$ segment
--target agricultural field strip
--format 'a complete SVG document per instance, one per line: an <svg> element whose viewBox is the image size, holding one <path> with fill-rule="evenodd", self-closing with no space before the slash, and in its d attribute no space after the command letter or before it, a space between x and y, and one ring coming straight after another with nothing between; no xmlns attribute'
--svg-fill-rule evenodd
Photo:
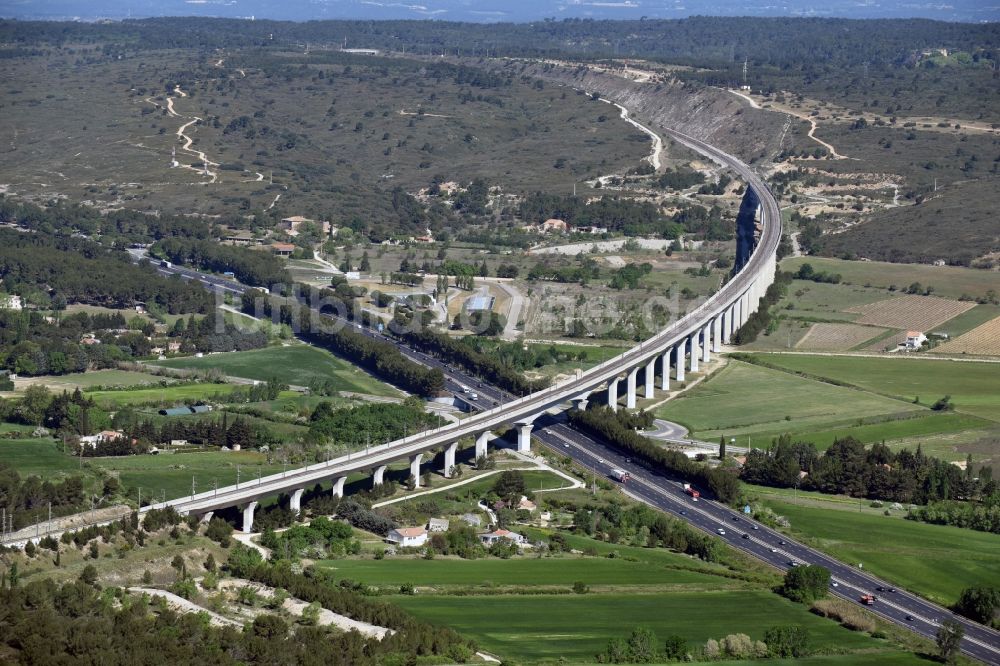
<svg viewBox="0 0 1000 666"><path fill-rule="evenodd" d="M957 301L928 296L906 295L865 305L848 308L846 312L857 313L862 316L855 319L855 323L926 332L935 329L951 319L975 307L975 303Z"/></svg>
<svg viewBox="0 0 1000 666"><path fill-rule="evenodd" d="M932 350L937 353L950 354L977 354L995 356L1000 356L1000 317L996 317L966 333L951 340Z"/></svg>
<svg viewBox="0 0 1000 666"><path fill-rule="evenodd" d="M864 343L885 333L887 329L848 323L841 324L820 322L812 324L809 330L798 342L795 346L796 349L811 349L837 351L843 351Z"/></svg>

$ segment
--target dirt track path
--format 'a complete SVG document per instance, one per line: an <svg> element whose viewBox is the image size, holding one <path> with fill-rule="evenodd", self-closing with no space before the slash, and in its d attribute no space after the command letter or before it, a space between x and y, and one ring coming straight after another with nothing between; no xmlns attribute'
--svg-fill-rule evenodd
<svg viewBox="0 0 1000 666"><path fill-rule="evenodd" d="M178 164L178 167L195 171L210 178L207 184L217 183L218 177L217 171L213 171L211 167L218 167L218 163L210 161L205 152L192 148L193 140L192 136L186 133L188 128L202 121L199 116L183 116L174 109L174 97L168 95L166 107L168 114L173 117L185 117L191 119L179 127L176 133L178 140L183 142L180 150L196 157L202 162L204 168L198 168L192 165ZM177 85L174 89L174 93L180 97L189 96Z"/></svg>
<svg viewBox="0 0 1000 666"><path fill-rule="evenodd" d="M787 108L782 107L769 109L792 116L810 123L810 129L806 136L823 146L829 151L831 158L836 159L849 159L848 157L837 152L833 145L815 136L818 126L815 120L807 115L799 113ZM746 101L755 109L760 109L762 108L757 101L745 93L727 88L728 92L737 96Z"/></svg>

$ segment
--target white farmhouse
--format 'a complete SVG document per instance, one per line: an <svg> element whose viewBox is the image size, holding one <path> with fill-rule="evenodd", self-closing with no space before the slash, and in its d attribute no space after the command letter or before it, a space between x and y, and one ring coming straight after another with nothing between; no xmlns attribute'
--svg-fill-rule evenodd
<svg viewBox="0 0 1000 666"><path fill-rule="evenodd" d="M402 527L391 530L386 537L386 541L399 545L401 547L420 547L426 543L428 536L427 531L422 527Z"/></svg>

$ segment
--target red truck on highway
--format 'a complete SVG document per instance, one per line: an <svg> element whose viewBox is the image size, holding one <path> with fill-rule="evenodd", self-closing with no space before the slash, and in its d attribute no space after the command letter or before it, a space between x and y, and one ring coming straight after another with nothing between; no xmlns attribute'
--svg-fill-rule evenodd
<svg viewBox="0 0 1000 666"><path fill-rule="evenodd" d="M689 495L696 501L700 496L700 492L688 483L684 483L683 486L684 492Z"/></svg>

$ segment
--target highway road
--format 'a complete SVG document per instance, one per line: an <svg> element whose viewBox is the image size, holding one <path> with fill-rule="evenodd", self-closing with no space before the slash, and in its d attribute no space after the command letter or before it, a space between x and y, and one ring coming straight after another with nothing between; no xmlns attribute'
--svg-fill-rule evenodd
<svg viewBox="0 0 1000 666"><path fill-rule="evenodd" d="M1000 633L964 618L875 577L854 565L845 564L761 524L721 504L705 499L694 501L682 491L681 479L672 478L638 463L609 444L569 426L562 416L545 416L536 421L535 440L606 479L612 479L611 470L617 468L627 470L632 478L621 488L627 495L665 512L723 540L730 546L747 553L785 572L795 564L815 564L827 567L832 575L831 594L860 605L859 596L870 593L877 597L875 604L867 608L887 620L932 640L942 620L952 619L961 623L967 632L961 648L966 655L990 664L1000 664ZM365 335L388 341L410 359L427 366L439 368L444 372L447 391L467 401L475 412L517 399L513 395L434 357L412 349L395 339L346 321L341 322ZM245 285L223 278L174 266L156 268L162 274L175 274L202 282L206 287L238 294L249 289ZM469 400L469 392L477 393L477 401Z"/></svg>

